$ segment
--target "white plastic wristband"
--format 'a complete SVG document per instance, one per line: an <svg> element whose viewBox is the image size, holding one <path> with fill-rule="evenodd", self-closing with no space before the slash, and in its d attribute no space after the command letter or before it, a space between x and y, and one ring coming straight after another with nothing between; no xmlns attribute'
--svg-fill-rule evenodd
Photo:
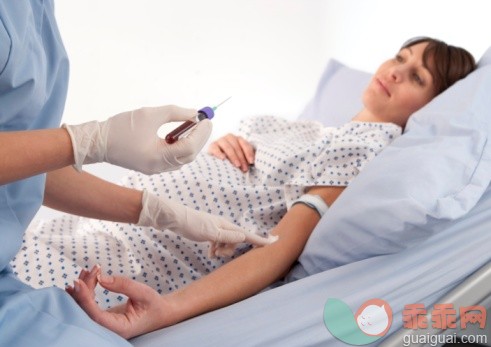
<svg viewBox="0 0 491 347"><path fill-rule="evenodd" d="M321 217L326 213L329 207L319 195L308 194L304 194L299 198L292 203L292 206L299 203L303 204L317 211L317 212L320 216Z"/></svg>

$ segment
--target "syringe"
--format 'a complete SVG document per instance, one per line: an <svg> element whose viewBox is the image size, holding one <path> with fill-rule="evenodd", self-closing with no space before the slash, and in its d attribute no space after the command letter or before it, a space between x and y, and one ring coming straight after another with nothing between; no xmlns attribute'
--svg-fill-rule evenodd
<svg viewBox="0 0 491 347"><path fill-rule="evenodd" d="M197 125L198 122L204 119L209 119L211 120L214 116L214 111L220 106L232 97L229 97L223 101L215 106L211 107L206 106L199 110L197 115L192 119L186 121L180 125L175 129L166 135L165 140L168 144L173 144L181 137L188 133L193 127Z"/></svg>

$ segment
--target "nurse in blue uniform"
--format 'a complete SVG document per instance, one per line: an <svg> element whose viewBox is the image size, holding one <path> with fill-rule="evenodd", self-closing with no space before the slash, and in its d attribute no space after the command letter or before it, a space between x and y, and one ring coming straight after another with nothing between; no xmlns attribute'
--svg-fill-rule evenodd
<svg viewBox="0 0 491 347"><path fill-rule="evenodd" d="M106 161L120 166L150 174L175 169L192 160L206 142L211 132L211 123L203 120L188 137L168 146L156 137L157 129L165 122L187 119L195 115L195 111L172 106L145 108L116 115L103 122L90 122L79 125L60 125L67 89L69 67L67 57L56 25L52 0L9 0L0 2L0 278L0 346L129 346L127 341L92 321L66 292L57 288L34 289L20 282L11 271L9 263L20 249L24 232L42 203L50 207L78 215L155 227L161 229L171 225L173 230L192 240L237 243L245 240L244 230L220 218L188 209L169 200L160 199L148 192L143 192L114 185L82 171L82 164Z"/></svg>

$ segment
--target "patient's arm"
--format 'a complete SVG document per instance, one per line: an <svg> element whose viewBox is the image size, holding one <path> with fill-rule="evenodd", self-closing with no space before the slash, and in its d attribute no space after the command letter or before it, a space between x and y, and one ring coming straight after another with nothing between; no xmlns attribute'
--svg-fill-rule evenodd
<svg viewBox="0 0 491 347"><path fill-rule="evenodd" d="M223 266L210 274L182 289L172 293L165 297L173 305L176 322L213 310L229 305L255 294L285 275L300 255L310 235L320 218L316 211L302 204L297 204L290 209L272 232L280 237L275 243L261 248L256 248ZM344 189L344 187L314 187L308 193L320 195L330 206Z"/></svg>
<svg viewBox="0 0 491 347"><path fill-rule="evenodd" d="M232 304L255 294L277 280L284 276L301 253L312 231L319 220L317 212L300 203L291 208L274 230L275 234L279 235L279 240L271 245L254 249L186 287L170 294L160 297L148 287L126 278L112 276L110 282L102 281L102 285L109 290L121 292L130 298L126 304L109 311L103 311L98 308L92 296L92 290L82 280L77 286L77 291L70 288L69 292L92 318L106 327L127 338L135 336L177 323L200 314ZM343 187L315 187L308 192L320 195L328 205L332 204L345 188Z"/></svg>

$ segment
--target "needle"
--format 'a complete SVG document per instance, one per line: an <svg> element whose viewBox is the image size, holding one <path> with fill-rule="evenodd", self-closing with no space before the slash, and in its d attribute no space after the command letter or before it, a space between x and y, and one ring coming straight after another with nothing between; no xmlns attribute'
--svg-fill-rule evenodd
<svg viewBox="0 0 491 347"><path fill-rule="evenodd" d="M229 97L217 105L213 107L212 108L214 112L219 106L220 106L230 99L231 97L231 96Z"/></svg>

